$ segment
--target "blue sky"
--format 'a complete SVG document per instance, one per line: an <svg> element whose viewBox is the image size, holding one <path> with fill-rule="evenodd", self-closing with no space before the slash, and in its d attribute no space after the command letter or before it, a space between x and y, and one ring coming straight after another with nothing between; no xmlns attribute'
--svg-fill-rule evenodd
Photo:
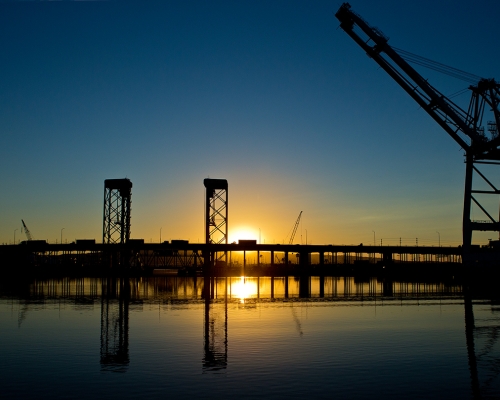
<svg viewBox="0 0 500 400"><path fill-rule="evenodd" d="M107 2L0 2L0 177L0 244L20 239L21 217L37 239L59 240L62 227L64 240L102 237L103 179L128 177L132 182L132 237L155 241L174 239L203 240L204 177L228 179L230 240L261 236L267 243L284 241L300 211L304 211L299 234L313 243L373 243L374 232L377 241L430 244L460 244L464 171L463 156L458 145L385 74L339 27L334 15L341 1L111 1ZM386 34L394 46L484 77L499 77L500 56L495 48L500 3L493 1L426 1L413 2L352 0L353 9ZM446 95L467 87L466 83L428 70L416 69ZM493 233L475 234L474 241L484 243ZM467 95L454 99L465 108L469 104Z"/></svg>

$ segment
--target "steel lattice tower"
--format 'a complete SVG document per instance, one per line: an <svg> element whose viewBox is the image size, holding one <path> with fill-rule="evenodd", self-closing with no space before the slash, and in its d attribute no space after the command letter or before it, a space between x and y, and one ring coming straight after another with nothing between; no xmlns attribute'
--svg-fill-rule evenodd
<svg viewBox="0 0 500 400"><path fill-rule="evenodd" d="M132 182L128 179L107 179L104 183L104 201L103 224L103 243L111 244L114 243L125 243L129 240L130 236L131 202L131 194Z"/></svg>
<svg viewBox="0 0 500 400"><path fill-rule="evenodd" d="M206 189L205 227L206 233L206 244L228 244L228 185L227 180L221 179L204 179L204 185ZM221 256L211 255L211 261L227 261L227 254L225 251Z"/></svg>

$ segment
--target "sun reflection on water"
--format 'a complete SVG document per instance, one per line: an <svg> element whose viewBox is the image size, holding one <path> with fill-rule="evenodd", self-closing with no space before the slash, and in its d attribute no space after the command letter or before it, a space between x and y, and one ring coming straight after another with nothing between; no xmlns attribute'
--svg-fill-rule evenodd
<svg viewBox="0 0 500 400"><path fill-rule="evenodd" d="M236 282L232 282L231 289L231 297L240 299L240 303L244 303L245 299L253 298L256 297L258 292L257 283L254 279L250 279L242 276Z"/></svg>

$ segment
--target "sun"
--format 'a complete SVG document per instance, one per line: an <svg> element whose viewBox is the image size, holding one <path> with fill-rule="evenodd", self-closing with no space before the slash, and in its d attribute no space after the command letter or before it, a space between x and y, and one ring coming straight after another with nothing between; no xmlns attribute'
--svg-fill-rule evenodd
<svg viewBox="0 0 500 400"><path fill-rule="evenodd" d="M237 242L242 239L249 240L255 240L259 241L259 231L257 227L257 229L246 226L240 226L229 230L228 235L228 242L230 243Z"/></svg>

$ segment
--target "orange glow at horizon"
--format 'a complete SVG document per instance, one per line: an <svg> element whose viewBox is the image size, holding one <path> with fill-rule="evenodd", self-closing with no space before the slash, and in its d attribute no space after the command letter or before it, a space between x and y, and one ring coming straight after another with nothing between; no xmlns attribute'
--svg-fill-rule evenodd
<svg viewBox="0 0 500 400"><path fill-rule="evenodd" d="M237 244L239 240L257 240L257 243L259 243L259 228L253 228L246 226L240 226L233 229L229 229L228 236L228 242L231 243L236 242Z"/></svg>

